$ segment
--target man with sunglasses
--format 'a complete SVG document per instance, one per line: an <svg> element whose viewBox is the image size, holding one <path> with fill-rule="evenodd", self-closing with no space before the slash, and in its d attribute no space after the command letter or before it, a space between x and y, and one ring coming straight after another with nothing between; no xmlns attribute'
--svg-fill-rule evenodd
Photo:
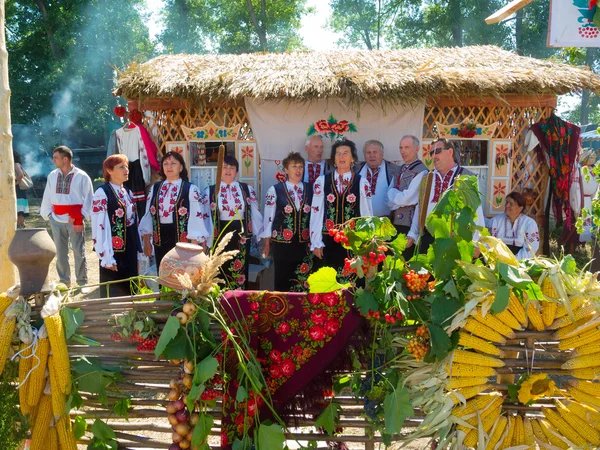
<svg viewBox="0 0 600 450"><path fill-rule="evenodd" d="M434 165L434 170L424 177L422 182L419 203L416 207L410 230L407 235L408 239L407 248L411 247L420 237L419 254L426 254L429 247L435 240L425 227L426 220L440 198L443 192L452 187L457 176L462 175L474 176L474 174L460 166L456 161L458 156L457 151L453 143L447 139L437 139L432 144L432 153ZM475 220L476 225L485 227L483 210L480 204L477 210ZM473 240L477 240L480 234L476 230L473 234ZM477 247L475 253L476 258L479 253Z"/></svg>

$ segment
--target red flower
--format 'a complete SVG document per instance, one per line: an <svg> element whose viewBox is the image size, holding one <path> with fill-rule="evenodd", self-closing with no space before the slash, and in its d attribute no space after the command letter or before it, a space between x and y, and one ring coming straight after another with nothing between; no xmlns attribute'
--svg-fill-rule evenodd
<svg viewBox="0 0 600 450"><path fill-rule="evenodd" d="M333 203L335 201L335 197L334 194L331 193L327 195L327 198L326 198L329 203Z"/></svg>
<svg viewBox="0 0 600 450"><path fill-rule="evenodd" d="M320 134L324 134L329 132L333 130L331 126L326 120L323 119L318 121L313 125L315 126L315 130Z"/></svg>
<svg viewBox="0 0 600 450"><path fill-rule="evenodd" d="M124 244L123 239L117 236L113 237L112 238L112 244L114 249L119 250L123 248Z"/></svg>
<svg viewBox="0 0 600 450"><path fill-rule="evenodd" d="M286 228L283 232L284 239L289 240L291 240L293 236L293 232L291 230L287 229Z"/></svg>
<svg viewBox="0 0 600 450"><path fill-rule="evenodd" d="M327 318L327 312L322 309L318 309L311 314L311 320L316 324L322 324Z"/></svg>
<svg viewBox="0 0 600 450"><path fill-rule="evenodd" d="M223 448L227 446L228 444L228 439L227 434L225 431L221 431L221 447Z"/></svg>
<svg viewBox="0 0 600 450"><path fill-rule="evenodd" d="M284 212L288 214L292 213L293 211L293 210L292 206L288 204L284 208Z"/></svg>
<svg viewBox="0 0 600 450"><path fill-rule="evenodd" d="M588 6L591 11L595 5L596 7L598 3L598 0L589 0L589 2Z"/></svg>
<svg viewBox="0 0 600 450"><path fill-rule="evenodd" d="M118 105L120 106L116 106L113 110L114 114L118 117L124 117L127 111L125 107Z"/></svg>
<svg viewBox="0 0 600 450"><path fill-rule="evenodd" d="M296 345L293 350L293 352L294 356L298 358L298 357L302 356L303 352L303 348L299 345Z"/></svg>
<svg viewBox="0 0 600 450"><path fill-rule="evenodd" d="M188 234L187 232L183 232L182 234L181 232L180 238L180 242L187 242L187 234Z"/></svg>
<svg viewBox="0 0 600 450"><path fill-rule="evenodd" d="M316 305L320 303L321 303L321 299L320 294L308 294L308 299L311 304Z"/></svg>
<svg viewBox="0 0 600 450"><path fill-rule="evenodd" d="M301 231L302 239L307 240L309 239L309 229L304 229Z"/></svg>
<svg viewBox="0 0 600 450"><path fill-rule="evenodd" d="M251 302L250 306L252 311L258 311L259 309L259 303L257 302Z"/></svg>
<svg viewBox="0 0 600 450"><path fill-rule="evenodd" d="M349 194L347 197L347 201L350 203L354 203L356 200L356 196L353 194Z"/></svg>
<svg viewBox="0 0 600 450"><path fill-rule="evenodd" d="M257 411L257 403L255 399L250 399L248 402L247 406L248 414L251 417L255 415Z"/></svg>
<svg viewBox="0 0 600 450"><path fill-rule="evenodd" d="M234 271L240 271L243 266L242 262L238 259L236 259L233 264L233 267Z"/></svg>
<svg viewBox="0 0 600 450"><path fill-rule="evenodd" d="M322 341L325 337L325 332L322 326L318 325L314 325L309 331L309 335L312 340L315 341Z"/></svg>
<svg viewBox="0 0 600 450"><path fill-rule="evenodd" d="M178 214L181 215L186 215L188 211L187 212L187 208L183 207L180 207L178 210Z"/></svg>
<svg viewBox="0 0 600 450"><path fill-rule="evenodd" d="M308 272L309 270L309 265L305 263L302 263L299 269L300 273L304 274Z"/></svg>
<svg viewBox="0 0 600 450"><path fill-rule="evenodd" d="M278 171L275 176L276 180L280 182L285 182L287 178L284 172Z"/></svg>
<svg viewBox="0 0 600 450"><path fill-rule="evenodd" d="M290 325L286 322L282 322L278 327L277 329L278 333L282 334L286 335L285 334L289 333L290 329Z"/></svg>
<svg viewBox="0 0 600 450"><path fill-rule="evenodd" d="M132 122L137 123L141 123L143 117L141 112L138 110L131 110L129 114L129 118Z"/></svg>
<svg viewBox="0 0 600 450"><path fill-rule="evenodd" d="M326 305L331 307L337 305L339 300L339 295L335 292L331 292L323 294L323 301Z"/></svg>
<svg viewBox="0 0 600 450"><path fill-rule="evenodd" d="M281 378L282 374L282 372L280 367L278 364L274 364L270 366L269 371L270 376L274 379L278 379Z"/></svg>
<svg viewBox="0 0 600 450"><path fill-rule="evenodd" d="M281 357L282 357L281 353L278 350L272 349L269 354L269 358L274 362L277 363L281 361Z"/></svg>
<svg viewBox="0 0 600 450"><path fill-rule="evenodd" d="M333 318L329 318L325 323L325 326L324 324L326 334L329 336L335 335L339 329L339 324L338 320Z"/></svg>
<svg viewBox="0 0 600 450"><path fill-rule="evenodd" d="M330 230L334 226L334 222L330 219L327 219L325 223L326 230Z"/></svg>
<svg viewBox="0 0 600 450"><path fill-rule="evenodd" d="M349 127L347 121L341 121L339 122L331 125L331 127L332 131L338 134L342 134L347 131L348 131Z"/></svg>
<svg viewBox="0 0 600 450"><path fill-rule="evenodd" d="M118 218L122 218L124 216L124 212L122 208L118 208L115 212L115 214Z"/></svg>
<svg viewBox="0 0 600 450"><path fill-rule="evenodd" d="M295 370L295 364L289 359L285 359L281 365L281 370L284 376L288 377L292 375Z"/></svg>

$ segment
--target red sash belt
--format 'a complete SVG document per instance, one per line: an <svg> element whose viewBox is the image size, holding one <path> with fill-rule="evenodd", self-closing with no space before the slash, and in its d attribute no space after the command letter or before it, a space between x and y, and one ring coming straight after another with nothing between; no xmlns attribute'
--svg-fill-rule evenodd
<svg viewBox="0 0 600 450"><path fill-rule="evenodd" d="M73 225L83 225L83 216L81 212L83 205L79 204L77 205L53 205L53 210L55 214L59 215L63 215L68 214L73 220Z"/></svg>

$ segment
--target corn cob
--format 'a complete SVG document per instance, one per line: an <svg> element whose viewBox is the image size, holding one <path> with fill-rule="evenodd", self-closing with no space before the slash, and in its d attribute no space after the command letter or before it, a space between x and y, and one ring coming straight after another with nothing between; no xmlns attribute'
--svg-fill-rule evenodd
<svg viewBox="0 0 600 450"><path fill-rule="evenodd" d="M532 429L533 435L537 441L544 443L548 443L548 440L546 436L542 430L542 428L539 422L535 419L531 419L530 421Z"/></svg>
<svg viewBox="0 0 600 450"><path fill-rule="evenodd" d="M577 348L587 344L594 343L598 346L600 351L600 333L600 329L595 328L585 332L581 333L577 335L567 338L559 342L558 347L561 350L567 350L573 348Z"/></svg>
<svg viewBox="0 0 600 450"><path fill-rule="evenodd" d="M72 429L71 421L69 416L65 415L64 417L57 422L56 427L58 434L59 442L61 450L77 450L77 446L74 435Z"/></svg>
<svg viewBox="0 0 600 450"><path fill-rule="evenodd" d="M569 383L572 387L590 395L596 396L600 397L600 383L596 383L585 381L574 380L570 380Z"/></svg>
<svg viewBox="0 0 600 450"><path fill-rule="evenodd" d="M449 380L445 388L449 390L451 389L466 388L485 384L489 381L487 377L465 377L463 378L453 378Z"/></svg>
<svg viewBox="0 0 600 450"><path fill-rule="evenodd" d="M551 409L547 408L543 408L542 411L548 421L560 434L571 442L579 446L583 446L586 444L586 440L582 437L555 411Z"/></svg>
<svg viewBox="0 0 600 450"><path fill-rule="evenodd" d="M558 306L556 302L549 301L545 301L542 306L542 319L545 327L550 326L553 322L555 318L555 315L557 307Z"/></svg>
<svg viewBox="0 0 600 450"><path fill-rule="evenodd" d="M572 356L582 356L600 352L600 342L596 341L597 342L592 342L581 346L574 349L571 353Z"/></svg>
<svg viewBox="0 0 600 450"><path fill-rule="evenodd" d="M600 433L591 426L585 421L572 412L562 403L560 401L556 401L557 408L560 415L584 440L597 446L600 446Z"/></svg>
<svg viewBox="0 0 600 450"><path fill-rule="evenodd" d="M463 401L459 396L454 394L460 393L465 399L469 399L477 395L491 387L486 384L475 386L465 388L460 388L455 391L450 393L450 397L455 405Z"/></svg>
<svg viewBox="0 0 600 450"><path fill-rule="evenodd" d="M522 330L523 328L521 324L509 310L505 308L505 310L499 313L495 314L495 317L502 321L506 325L514 330Z"/></svg>
<svg viewBox="0 0 600 450"><path fill-rule="evenodd" d="M48 430L48 437L47 450L60 450L58 440L58 434L55 425Z"/></svg>
<svg viewBox="0 0 600 450"><path fill-rule="evenodd" d="M588 423L596 429L600 431L600 412L592 408L582 404L578 402L571 402L568 406L569 410L574 414Z"/></svg>
<svg viewBox="0 0 600 450"><path fill-rule="evenodd" d="M487 435L492 428L499 416L502 408L496 408L493 413L482 419L482 426L483 430ZM466 447L476 447L478 442L478 426L474 429L469 430L463 442Z"/></svg>
<svg viewBox="0 0 600 450"><path fill-rule="evenodd" d="M558 297L556 293L553 285L549 277L545 277L540 287L541 287L542 292L545 296L553 299L557 299Z"/></svg>
<svg viewBox="0 0 600 450"><path fill-rule="evenodd" d="M477 312L473 317L479 322L483 324L496 331L502 335L510 339L514 338L515 336L513 329L509 327L496 317L490 313L489 313L484 316L483 317L481 308L478 308Z"/></svg>
<svg viewBox="0 0 600 450"><path fill-rule="evenodd" d="M11 349L12 338L14 331L16 323L16 316L9 317L2 315L2 322L0 325L0 376L3 371Z"/></svg>
<svg viewBox="0 0 600 450"><path fill-rule="evenodd" d="M0 296L0 315L3 315L7 308L13 303L13 299L9 298L6 293L2 293Z"/></svg>
<svg viewBox="0 0 600 450"><path fill-rule="evenodd" d="M28 384L29 388L27 399L29 406L33 406L38 403L46 385L46 378L47 362L50 349L50 344L48 338L39 338L37 348L35 355L39 358L38 364L30 375Z"/></svg>
<svg viewBox="0 0 600 450"><path fill-rule="evenodd" d="M577 295L570 299L571 308L573 311L579 308L589 300L581 295ZM566 316L568 312L563 303L559 304L555 314L555 319L560 318Z"/></svg>
<svg viewBox="0 0 600 450"><path fill-rule="evenodd" d="M530 450L535 450L535 442L534 438L533 427L531 421L532 420L527 417L523 417L524 435L524 445L528 445L530 446Z"/></svg>
<svg viewBox="0 0 600 450"><path fill-rule="evenodd" d="M581 403L594 406L600 408L600 398L590 395L578 389L571 387L567 388L569 394L576 400Z"/></svg>
<svg viewBox="0 0 600 450"><path fill-rule="evenodd" d="M530 325L537 331L541 331L545 330L545 326L538 308L540 307L536 301L531 300L527 307L527 316L529 320Z"/></svg>
<svg viewBox="0 0 600 450"><path fill-rule="evenodd" d="M596 367L591 367L583 369L570 370L570 374L574 377L579 379L594 380L600 377L600 366L594 366Z"/></svg>
<svg viewBox="0 0 600 450"><path fill-rule="evenodd" d="M481 352L500 357L502 353L500 349L494 345L482 339L472 335L463 331L459 331L459 340L458 345L470 348Z"/></svg>
<svg viewBox="0 0 600 450"><path fill-rule="evenodd" d="M515 428L515 419L513 416L509 416L507 425L503 439L501 444L499 448L504 449L504 448L508 448L512 446L512 439L514 434Z"/></svg>
<svg viewBox="0 0 600 450"><path fill-rule="evenodd" d="M494 427L490 437L489 441L486 446L486 450L491 450L495 449L496 445L499 441L503 434L508 422L507 418L501 415L498 419Z"/></svg>
<svg viewBox="0 0 600 450"><path fill-rule="evenodd" d="M495 376L496 372L493 368L489 367L480 366L458 363L453 363L452 365L448 364L447 367L447 372L449 376L454 377L488 377Z"/></svg>
<svg viewBox="0 0 600 450"><path fill-rule="evenodd" d="M567 450L571 447L569 445L557 436L561 433L553 429L551 424L544 420L538 420L542 430L550 444L561 449Z"/></svg>
<svg viewBox="0 0 600 450"><path fill-rule="evenodd" d="M57 378L60 388L63 393L69 393L71 382L71 374L69 357L61 318L58 312L55 314L44 319L54 359L54 363L56 370Z"/></svg>
<svg viewBox="0 0 600 450"><path fill-rule="evenodd" d="M21 356L19 360L19 398L20 408L23 415L29 414L32 411L27 402L29 379L28 377L26 382L25 380L31 368L33 358L31 358L32 350L31 346L27 344L21 344Z"/></svg>
<svg viewBox="0 0 600 450"><path fill-rule="evenodd" d="M50 395L43 394L41 398L39 406L39 410L36 415L32 430L30 450L46 450L46 439L52 418L52 407Z"/></svg>
<svg viewBox="0 0 600 450"><path fill-rule="evenodd" d="M453 354L453 361L459 363L475 365L489 367L502 367L506 364L502 360L489 356L469 351L457 349Z"/></svg>
<svg viewBox="0 0 600 450"><path fill-rule="evenodd" d="M525 310L522 303L515 294L511 292L510 296L508 309L519 322L523 326L521 327L526 327L528 322Z"/></svg>
<svg viewBox="0 0 600 450"><path fill-rule="evenodd" d="M482 395L468 401L466 405L456 406L452 411L452 415L461 418L482 410L495 401L502 400L502 397L497 395Z"/></svg>
<svg viewBox="0 0 600 450"><path fill-rule="evenodd" d="M474 335L488 341L504 344L507 341L504 337L494 330L482 324L473 318L469 318L465 324L464 329L468 331Z"/></svg>
<svg viewBox="0 0 600 450"><path fill-rule="evenodd" d="M523 445L525 440L524 431L523 417L521 415L517 415L515 418L514 430L512 438L512 446Z"/></svg>
<svg viewBox="0 0 600 450"><path fill-rule="evenodd" d="M558 329L553 333L552 338L561 340L571 336L571 334L587 323L591 321L592 316L585 317Z"/></svg>
<svg viewBox="0 0 600 450"><path fill-rule="evenodd" d="M574 321L567 315L555 320L549 328L553 330L563 327L583 318L594 314L596 310L594 304L588 304L579 308L573 312L574 316Z"/></svg>
<svg viewBox="0 0 600 450"><path fill-rule="evenodd" d="M580 369L584 368L593 367L597 364L600 353L596 353L594 354L586 355L582 356L578 356L570 359L563 363L561 367L563 369Z"/></svg>
<svg viewBox="0 0 600 450"><path fill-rule="evenodd" d="M51 354L48 360L48 364L49 378L51 391L52 401L52 405L55 422L56 422L65 414L66 404L66 397L64 393L62 393L59 387L56 372L54 365L53 357Z"/></svg>
<svg viewBox="0 0 600 450"><path fill-rule="evenodd" d="M501 413L502 409L503 398L499 396L494 396L492 401L487 403L482 409L478 410L478 414L474 413L470 414L467 419L463 418L471 427L469 427L462 425L457 425L457 430L460 430L467 434L474 430L477 432L480 420L483 423L488 417L492 417L491 421L490 428Z"/></svg>

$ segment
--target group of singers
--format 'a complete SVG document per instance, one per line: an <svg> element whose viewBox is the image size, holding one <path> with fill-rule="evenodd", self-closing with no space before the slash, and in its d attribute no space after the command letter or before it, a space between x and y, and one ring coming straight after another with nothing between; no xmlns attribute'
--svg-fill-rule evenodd
<svg viewBox="0 0 600 450"><path fill-rule="evenodd" d="M129 281L118 282L137 275L138 252L155 256L157 268L165 255L178 242L192 242L210 249L230 231L236 232L226 248L240 251L223 269L228 289L245 289L247 281L251 240L263 241L263 255L274 259L275 291L305 291L307 274L321 266L334 267L341 273L348 251L328 233L332 227L359 216L389 216L397 230L408 236L406 259L415 251L423 254L434 240L424 223L443 192L450 188L458 175L472 174L458 164L459 154L453 142L442 138L433 142L431 151L434 167L431 171L418 159L419 139L409 134L400 140L399 151L404 163L400 166L385 160L383 144L376 140L367 140L363 149L365 161L359 164L356 144L344 138L332 144L330 161L323 160L323 142L320 136L311 136L305 144L306 160L297 152L291 152L283 161L286 180L272 186L266 191L264 215L260 211L257 195L252 187L236 179L239 168L238 160L225 155L220 186L212 185L202 192L189 181L184 159L176 152L168 152L161 161L161 180L150 187L144 217L138 218L131 191L125 187L129 172L127 156L120 154L109 156L103 163L104 184L92 195L91 207L84 207L91 185L78 192L80 207L76 216L91 216L93 242L100 261L100 282L112 281L109 292L111 296L130 295ZM539 249L539 234L535 221L524 214L525 199L519 192L507 195L505 213L495 216L489 225L490 233L504 241L519 259L531 256ZM64 184L68 175L76 170L69 159L69 165L59 166L49 175L47 212L64 213L63 222L74 223L69 208L60 205L69 200L56 198L69 189ZM483 210L479 206L475 219L476 225L485 226ZM64 159L64 146L54 150ZM61 181L52 183L57 176Z"/></svg>

